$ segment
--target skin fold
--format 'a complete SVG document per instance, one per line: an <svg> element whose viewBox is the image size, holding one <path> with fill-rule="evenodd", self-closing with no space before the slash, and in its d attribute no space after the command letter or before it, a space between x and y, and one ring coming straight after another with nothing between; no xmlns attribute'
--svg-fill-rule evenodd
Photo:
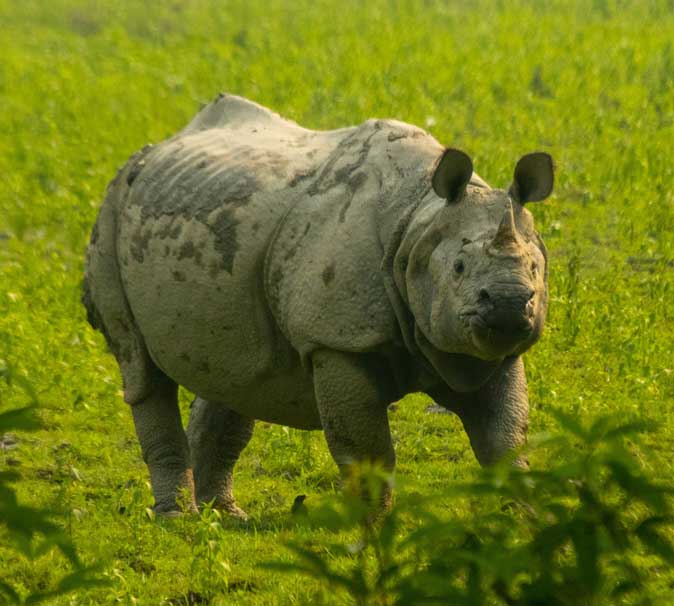
<svg viewBox="0 0 674 606"><path fill-rule="evenodd" d="M175 136L133 155L110 184L88 247L83 296L90 324L101 331L118 362L145 462L148 466L158 513L175 512L180 491L193 495L192 508L206 501L243 519L232 492L233 466L253 434L255 419L306 429L323 429L332 457L345 475L356 461L376 460L392 471L396 462L387 419L387 405L410 392L423 390L460 416L480 464L490 464L526 441L528 402L522 355L541 335L547 308L547 256L525 203L545 199L553 187L552 161L546 153L527 154L518 161L509 190L492 189L476 174L466 153L442 147L432 136L417 127L392 120L370 120L358 126L331 131L309 131L240 96L220 95ZM197 394L186 432L181 425L176 396L178 384ZM384 507L391 505L388 487L381 496Z"/></svg>

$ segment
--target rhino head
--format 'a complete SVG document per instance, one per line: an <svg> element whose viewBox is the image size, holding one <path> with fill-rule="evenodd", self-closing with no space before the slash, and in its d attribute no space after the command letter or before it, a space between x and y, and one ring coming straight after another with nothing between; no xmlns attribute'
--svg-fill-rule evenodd
<svg viewBox="0 0 674 606"><path fill-rule="evenodd" d="M404 287L409 308L414 317L417 337L439 352L466 355L488 362L523 353L536 342L542 331L547 309L547 260L545 247L534 227L532 215L524 206L527 202L542 200L550 195L553 185L553 166L551 157L544 153L532 153L521 158L516 165L513 181L508 190L492 189L474 175L471 159L459 150L448 149L442 156L432 179L433 193L443 200L436 199L433 212L421 217L408 233L404 264Z"/></svg>

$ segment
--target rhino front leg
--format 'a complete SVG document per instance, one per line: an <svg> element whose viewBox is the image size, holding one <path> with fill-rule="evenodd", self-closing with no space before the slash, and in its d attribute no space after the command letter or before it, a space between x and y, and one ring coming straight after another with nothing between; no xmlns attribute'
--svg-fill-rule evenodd
<svg viewBox="0 0 674 606"><path fill-rule="evenodd" d="M245 417L217 402L212 402L196 397L192 405L187 431L195 482L197 504L213 501L215 507L243 520L247 520L247 514L237 506L232 492L233 470L240 455L253 435L254 419Z"/></svg>
<svg viewBox="0 0 674 606"><path fill-rule="evenodd" d="M319 350L312 355L315 393L320 416L328 447L343 476L348 476L354 464L365 461L381 463L387 471L393 471L395 464L395 453L392 444L386 408L394 396L390 389L389 370L384 360L375 354L354 354L328 350ZM387 483L382 488L380 498L383 509L389 509L392 502L391 486Z"/></svg>
<svg viewBox="0 0 674 606"><path fill-rule="evenodd" d="M131 406L136 431L141 447L143 458L148 467L155 501L155 512L162 514L171 514L180 512L181 508L178 503L182 491L186 489L188 494L187 509L195 511L193 478L190 466L188 443L182 426L177 399L177 385L171 381L167 380L158 383L147 397Z"/></svg>
<svg viewBox="0 0 674 606"><path fill-rule="evenodd" d="M525 444L528 430L528 415L529 411L527 385L523 363L520 357L505 359L501 366L483 387L473 393L460 393L452 392L447 388L429 395L438 397L437 401L459 415L470 440L472 448L480 464L484 466L493 464L509 452ZM514 461L517 466L527 467L528 462L523 456Z"/></svg>

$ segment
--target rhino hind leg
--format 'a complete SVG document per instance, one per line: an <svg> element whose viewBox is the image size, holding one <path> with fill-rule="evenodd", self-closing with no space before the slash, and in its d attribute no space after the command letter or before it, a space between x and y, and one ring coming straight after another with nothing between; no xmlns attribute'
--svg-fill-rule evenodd
<svg viewBox="0 0 674 606"><path fill-rule="evenodd" d="M126 296L120 274L116 248L117 226L117 209L126 192L128 171L143 152L134 155L109 186L106 198L100 209L88 249L82 300L87 312L87 318L92 326L102 332L119 365L124 385L124 399L131 407L136 431L144 459L149 469L156 512L169 514L180 510L177 500L182 489L188 490L187 509L194 509L192 472L190 468L187 441L181 422L177 401L177 385L160 370L151 358L142 335L136 324Z"/></svg>
<svg viewBox="0 0 674 606"><path fill-rule="evenodd" d="M193 512L197 510L194 501L194 483L191 469L188 443L182 425L177 398L178 385L166 377L164 381L158 381L150 394L141 401L131 406L137 436L140 442L143 458L148 467L155 501L155 512L162 514L169 515L186 510Z"/></svg>
<svg viewBox="0 0 674 606"><path fill-rule="evenodd" d="M187 432L195 481L196 500L199 504L213 501L214 507L242 520L247 520L247 514L237 505L233 495L233 469L240 455L253 435L254 419L245 417L217 402L213 402L197 397L192 404Z"/></svg>
<svg viewBox="0 0 674 606"><path fill-rule="evenodd" d="M317 350L312 356L315 393L324 432L329 449L344 479L348 479L355 465L364 462L379 463L387 472L393 472L395 465L395 454L391 438L387 414L388 404L396 398L387 379L391 373L383 359L375 354L354 354L328 350ZM380 487L380 507L387 511L392 505L391 485L387 482ZM368 500L370 496L365 490L362 494Z"/></svg>

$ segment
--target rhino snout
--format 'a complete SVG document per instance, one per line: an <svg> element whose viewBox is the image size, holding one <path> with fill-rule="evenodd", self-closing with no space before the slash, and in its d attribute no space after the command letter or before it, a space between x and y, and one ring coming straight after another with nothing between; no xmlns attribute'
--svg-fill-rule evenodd
<svg viewBox="0 0 674 606"><path fill-rule="evenodd" d="M535 308L535 290L528 288L520 288L513 290L481 288L478 293L477 317L483 321L490 328L504 332L518 332L533 329L533 320Z"/></svg>
<svg viewBox="0 0 674 606"><path fill-rule="evenodd" d="M521 343L529 339L534 331L535 323L536 295L535 291L529 287L496 286L480 288L477 293L477 305L470 319L470 324L474 339L486 351L506 355L518 348Z"/></svg>

